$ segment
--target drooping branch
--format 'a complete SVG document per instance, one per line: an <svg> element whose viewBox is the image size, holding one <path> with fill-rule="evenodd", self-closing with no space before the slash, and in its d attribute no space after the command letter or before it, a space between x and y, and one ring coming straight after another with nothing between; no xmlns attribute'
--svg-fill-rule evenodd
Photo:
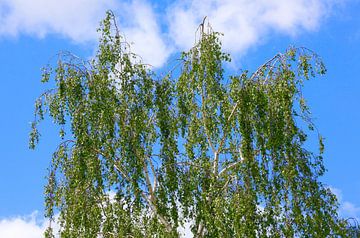
<svg viewBox="0 0 360 238"><path fill-rule="evenodd" d="M171 232L173 229L171 225L158 211L155 198L151 184L149 175L148 170L146 166L144 166L144 167L146 182L150 195L150 197L146 195L146 193L142 190L138 188L140 193L141 197L147 202L154 213L160 220L161 222L165 227L168 232ZM122 168L120 164L118 164L114 163L114 167L128 183L132 182L131 178L129 177L124 168ZM106 153L105 155L101 150L94 149L94 151L100 154L105 157L107 157ZM118 159L115 155L116 161L120 161L119 157Z"/></svg>
<svg viewBox="0 0 360 238"><path fill-rule="evenodd" d="M216 151L216 150L211 140L210 134L206 124L206 117L205 100L204 90L202 87L201 94L201 100L202 98L201 104L201 108L202 112L201 115L204 129L205 135L207 139L209 145L213 152L214 154Z"/></svg>
<svg viewBox="0 0 360 238"><path fill-rule="evenodd" d="M168 232L171 232L173 229L171 225L158 211L155 201L147 196L144 191L140 191L140 193L143 199L147 202L154 213L160 220L160 221L165 227ZM114 164L115 169L127 179L129 183L131 181L129 177L127 175L118 165ZM151 185L150 186L151 188Z"/></svg>

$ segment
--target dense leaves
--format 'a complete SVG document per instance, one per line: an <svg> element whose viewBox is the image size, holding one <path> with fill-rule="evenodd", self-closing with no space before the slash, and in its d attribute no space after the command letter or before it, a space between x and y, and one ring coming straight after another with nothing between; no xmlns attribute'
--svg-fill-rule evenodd
<svg viewBox="0 0 360 238"><path fill-rule="evenodd" d="M109 12L100 29L101 37L98 51L94 60L84 61L69 53L60 53L57 66L44 68L42 81L55 80L56 87L45 92L36 102L35 118L30 137L30 147L34 148L39 139L38 124L47 112L59 127L61 142L53 156L45 191L46 199L46 216L53 220L59 211L60 237L180 237L179 228L188 222L195 237L345 237L345 222L338 218L336 197L318 180L325 170L323 164L323 139L319 134L319 151L316 155L304 147L309 132L314 129L306 103L301 91L304 81L319 74L325 74L324 65L316 54L305 48L291 48L283 54L278 54L250 74L244 70L240 75L230 76L224 71L224 62L230 61L230 56L222 52L218 34L203 24L198 29L199 39L193 48L182 54L179 65L163 77L158 77L131 52L128 45L119 34L113 15ZM45 237L53 237L51 224Z"/></svg>

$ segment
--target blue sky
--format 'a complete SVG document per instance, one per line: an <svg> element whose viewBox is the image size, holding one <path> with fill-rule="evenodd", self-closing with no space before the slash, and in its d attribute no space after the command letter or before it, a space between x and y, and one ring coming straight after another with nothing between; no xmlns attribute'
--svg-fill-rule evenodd
<svg viewBox="0 0 360 238"><path fill-rule="evenodd" d="M304 91L319 130L325 138L326 153L325 164L328 171L321 180L333 189L341 202L340 213L344 216L360 217L360 160L357 150L360 146L360 106L360 82L359 78L360 62L360 0L258 0L248 1L242 0L162 1L72 0L55 1L51 0L0 0L0 106L1 110L0 125L0 148L2 152L0 159L0 237L27 238L40 237L46 222L42 220L44 179L51 156L59 140L50 120L46 120L41 127L42 136L37 151L28 150L28 137L35 99L47 86L40 83L41 70L58 51L68 50L85 58L92 57L96 48L96 27L107 9L112 9L118 17L120 28L128 40L134 43L133 50L143 56L144 61L153 65L159 72L177 52L188 49L194 41L196 27L206 14L214 29L224 33L223 41L225 50L233 56L235 63L230 67L235 73L242 69L254 69L277 52L283 51L290 45L305 46L317 52L323 59L329 72L323 77L307 82Z"/></svg>

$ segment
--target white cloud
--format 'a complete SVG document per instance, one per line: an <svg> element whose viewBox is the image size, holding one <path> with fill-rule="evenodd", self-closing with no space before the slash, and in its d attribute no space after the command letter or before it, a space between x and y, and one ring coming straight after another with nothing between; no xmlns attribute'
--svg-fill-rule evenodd
<svg viewBox="0 0 360 238"><path fill-rule="evenodd" d="M186 221L183 225L178 228L177 230L182 238L193 238L194 236L192 232L191 231L191 227L193 223L193 221Z"/></svg>
<svg viewBox="0 0 360 238"><path fill-rule="evenodd" d="M207 16L211 24L215 30L224 33L223 42L224 48L230 52L243 54L248 48L258 43L263 41L270 32L276 32L288 35L294 35L302 31L312 31L317 29L324 17L330 13L332 8L336 3L335 1L321 0L255 0L251 1L245 0L213 0L193 1L189 0L187 1L177 1L168 11L170 34L178 47L182 49L189 48L194 42L194 30L199 23L201 23L203 17Z"/></svg>
<svg viewBox="0 0 360 238"><path fill-rule="evenodd" d="M360 221L360 207L348 201L344 200L342 191L340 189L332 187L329 187L333 194L334 193L335 194L340 204L339 211L340 216L341 216L345 218L354 218Z"/></svg>
<svg viewBox="0 0 360 238"><path fill-rule="evenodd" d="M117 16L118 14L120 21L120 29L125 34L129 41L134 42L132 47L133 51L141 56L145 63L149 63L156 67L163 65L171 52L170 47L165 44L155 15L151 6L143 1L130 1L124 2L113 0L64 0L60 1L52 0L0 0L0 35L5 36L17 36L21 34L33 35L42 38L49 34L58 34L71 40L76 43L95 42L98 37L96 30L100 22L105 15L105 11L112 8Z"/></svg>
<svg viewBox="0 0 360 238"><path fill-rule="evenodd" d="M27 216L21 216L10 218L0 219L0 237L9 238L39 238L43 237L43 234L48 224L45 220L37 219L38 212L34 211L31 215Z"/></svg>
<svg viewBox="0 0 360 238"><path fill-rule="evenodd" d="M48 225L48 221L44 219L39 219L38 212L36 211L31 214L27 216L19 216L11 218L0 219L0 237L13 238L38 238L43 237L43 234ZM340 204L339 212L341 217L348 218L354 218L360 221L360 208L354 204L348 201L344 201L342 191L339 189L333 187L329 187L332 192L336 195ZM188 238L194 237L190 228L194 221L186 221L182 226L178 228L178 231L181 235L181 237ZM108 194L110 199L113 200L115 195L114 191L110 191ZM59 230L59 225L54 223L55 227L54 226L55 233ZM259 208L261 210L263 209L260 205ZM57 220L58 215L54 218Z"/></svg>
<svg viewBox="0 0 360 238"><path fill-rule="evenodd" d="M154 9L149 0L64 0L60 1L52 0L0 0L0 36L17 36L23 34L33 35L39 37L44 37L49 34L58 34L77 43L90 42L96 42L97 36L96 29L106 10L111 8L119 18L120 30L124 33L129 41L134 42L132 49L143 58L144 62L159 67L163 65L174 50L186 50L194 44L195 31L204 16L207 16L214 29L224 33L223 44L226 51L242 56L249 48L257 44L265 42L267 37L274 32L292 36L305 31L312 31L318 29L324 19L338 3L347 0L255 0L251 1L245 0L176 0L168 6L162 4L162 11L154 13ZM162 27L158 24L162 18Z"/></svg>
<svg viewBox="0 0 360 238"><path fill-rule="evenodd" d="M151 5L144 2L135 0L129 4L122 4L120 14L120 29L125 35L127 41L135 43L132 46L132 51L141 56L144 62L150 64L155 67L161 67L166 61L171 52L171 46L166 44L162 33Z"/></svg>
<svg viewBox="0 0 360 238"><path fill-rule="evenodd" d="M355 219L360 220L360 207L358 207L354 204L350 202L346 201L345 201L341 204L340 209L340 213L344 214L346 217L357 218Z"/></svg>
<svg viewBox="0 0 360 238"><path fill-rule="evenodd" d="M49 224L47 220L39 218L39 214L36 210L33 213L27 216L18 216L10 218L6 218L0 219L0 238L39 238L44 237L44 233ZM193 237L190 228L192 222L187 222L182 226L178 230L183 238L189 238ZM58 232L60 228L58 224L53 224L53 226L55 237L58 237ZM111 200L115 196L115 192L110 192L109 196ZM57 214L54 219L57 220L58 216Z"/></svg>
<svg viewBox="0 0 360 238"><path fill-rule="evenodd" d="M60 1L52 0L0 0L0 22L1 26L0 31L0 35L7 35L16 36L22 33L43 37L50 33L56 33L68 38L76 42L82 42L91 41L97 38L96 28L103 17L107 9L116 7L116 0L64 0Z"/></svg>

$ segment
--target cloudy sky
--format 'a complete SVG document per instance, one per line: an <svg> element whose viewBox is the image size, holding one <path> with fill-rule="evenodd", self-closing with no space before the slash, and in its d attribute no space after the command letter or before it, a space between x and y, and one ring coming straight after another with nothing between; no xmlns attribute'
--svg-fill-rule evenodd
<svg viewBox="0 0 360 238"><path fill-rule="evenodd" d="M47 221L42 219L43 207L43 187L47 167L58 140L50 121L46 121L42 128L43 136L37 151L30 151L27 146L29 127L29 123L32 119L34 100L46 87L40 83L41 68L49 62L56 53L62 50L68 50L85 58L91 57L95 53L97 37L96 29L107 9L112 9L118 18L120 28L128 41L133 43L131 48L157 70L161 70L178 52L188 49L195 42L195 29L206 15L214 29L225 34L222 39L225 52L230 52L236 62L231 69L236 73L241 69L254 69L277 52L285 50L289 45L304 46L312 49L322 56L328 69L328 73L325 77L308 82L304 91L311 107L315 121L320 131L326 139L326 158L325 163L328 170L322 181L336 193L341 203L340 212L344 217L360 217L360 157L357 151L360 146L360 83L359 79L360 61L360 0L200 0L196 1L184 0L143 1L97 0L0 0L0 106L1 110L0 125L0 147L2 154L0 158L0 237L17 238L40 238Z"/></svg>

